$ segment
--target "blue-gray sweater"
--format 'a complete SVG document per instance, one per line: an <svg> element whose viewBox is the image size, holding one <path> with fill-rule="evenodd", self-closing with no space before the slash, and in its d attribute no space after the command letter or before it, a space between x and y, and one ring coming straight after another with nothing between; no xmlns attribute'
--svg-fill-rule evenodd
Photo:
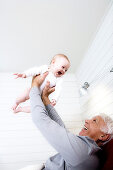
<svg viewBox="0 0 113 170"><path fill-rule="evenodd" d="M50 104L45 107L41 99L40 91L37 87L33 87L31 90L30 95L31 108L32 114L32 118L35 124L36 125L47 140L58 152L59 153L49 158L46 162L44 170L96 170L98 166L98 158L97 158L95 153L100 149L94 140L93 140L86 136L78 136L73 134L66 129L64 124L63 122L55 110Z"/></svg>

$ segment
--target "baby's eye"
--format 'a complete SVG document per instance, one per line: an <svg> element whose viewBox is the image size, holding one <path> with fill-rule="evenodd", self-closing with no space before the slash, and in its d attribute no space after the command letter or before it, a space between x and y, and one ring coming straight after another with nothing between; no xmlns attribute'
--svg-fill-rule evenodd
<svg viewBox="0 0 113 170"><path fill-rule="evenodd" d="M64 69L64 66L61 67Z"/></svg>
<svg viewBox="0 0 113 170"><path fill-rule="evenodd" d="M64 71L67 72L67 70Z"/></svg>

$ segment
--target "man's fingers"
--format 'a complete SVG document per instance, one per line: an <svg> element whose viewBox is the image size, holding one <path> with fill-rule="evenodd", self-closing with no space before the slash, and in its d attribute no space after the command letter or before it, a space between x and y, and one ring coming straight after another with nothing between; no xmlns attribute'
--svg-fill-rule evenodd
<svg viewBox="0 0 113 170"><path fill-rule="evenodd" d="M44 89L46 91L48 91L50 87L50 83L51 82L47 81L45 86Z"/></svg>
<svg viewBox="0 0 113 170"><path fill-rule="evenodd" d="M46 85L49 89L50 85L50 82L48 81L47 80Z"/></svg>
<svg viewBox="0 0 113 170"><path fill-rule="evenodd" d="M51 93L55 91L55 87L53 87L49 89L48 92Z"/></svg>
<svg viewBox="0 0 113 170"><path fill-rule="evenodd" d="M47 81L45 86L43 90L43 95L47 96L53 92L55 91L55 87L50 88L52 87L50 87L50 83L51 82Z"/></svg>
<svg viewBox="0 0 113 170"><path fill-rule="evenodd" d="M45 79L48 74L48 72L46 72L42 74L43 81Z"/></svg>
<svg viewBox="0 0 113 170"><path fill-rule="evenodd" d="M50 88L49 84L50 86L50 83L46 83L46 85L44 89L44 91L45 91L49 94L50 94L55 91L55 87Z"/></svg>

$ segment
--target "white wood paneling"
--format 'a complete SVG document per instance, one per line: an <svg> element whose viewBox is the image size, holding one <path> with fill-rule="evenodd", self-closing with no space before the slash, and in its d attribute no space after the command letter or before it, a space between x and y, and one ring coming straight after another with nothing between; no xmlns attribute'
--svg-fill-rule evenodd
<svg viewBox="0 0 113 170"><path fill-rule="evenodd" d="M83 119L90 116L103 112L107 114L113 118L113 73L110 73L110 71L113 66L113 3L110 8L108 13L104 19L102 24L99 30L98 31L96 36L92 44L88 50L82 62L80 67L76 73L76 75L79 85L79 87L83 85L85 81L89 82L90 86L88 89L88 94L85 96L81 96L80 99L81 110L81 115L83 115Z"/></svg>

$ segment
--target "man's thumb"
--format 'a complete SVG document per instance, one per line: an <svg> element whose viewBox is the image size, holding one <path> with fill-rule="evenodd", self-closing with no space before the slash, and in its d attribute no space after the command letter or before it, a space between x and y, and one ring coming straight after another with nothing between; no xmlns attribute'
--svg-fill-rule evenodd
<svg viewBox="0 0 113 170"><path fill-rule="evenodd" d="M43 79L45 79L48 74L48 72L44 72L46 73L43 73Z"/></svg>

